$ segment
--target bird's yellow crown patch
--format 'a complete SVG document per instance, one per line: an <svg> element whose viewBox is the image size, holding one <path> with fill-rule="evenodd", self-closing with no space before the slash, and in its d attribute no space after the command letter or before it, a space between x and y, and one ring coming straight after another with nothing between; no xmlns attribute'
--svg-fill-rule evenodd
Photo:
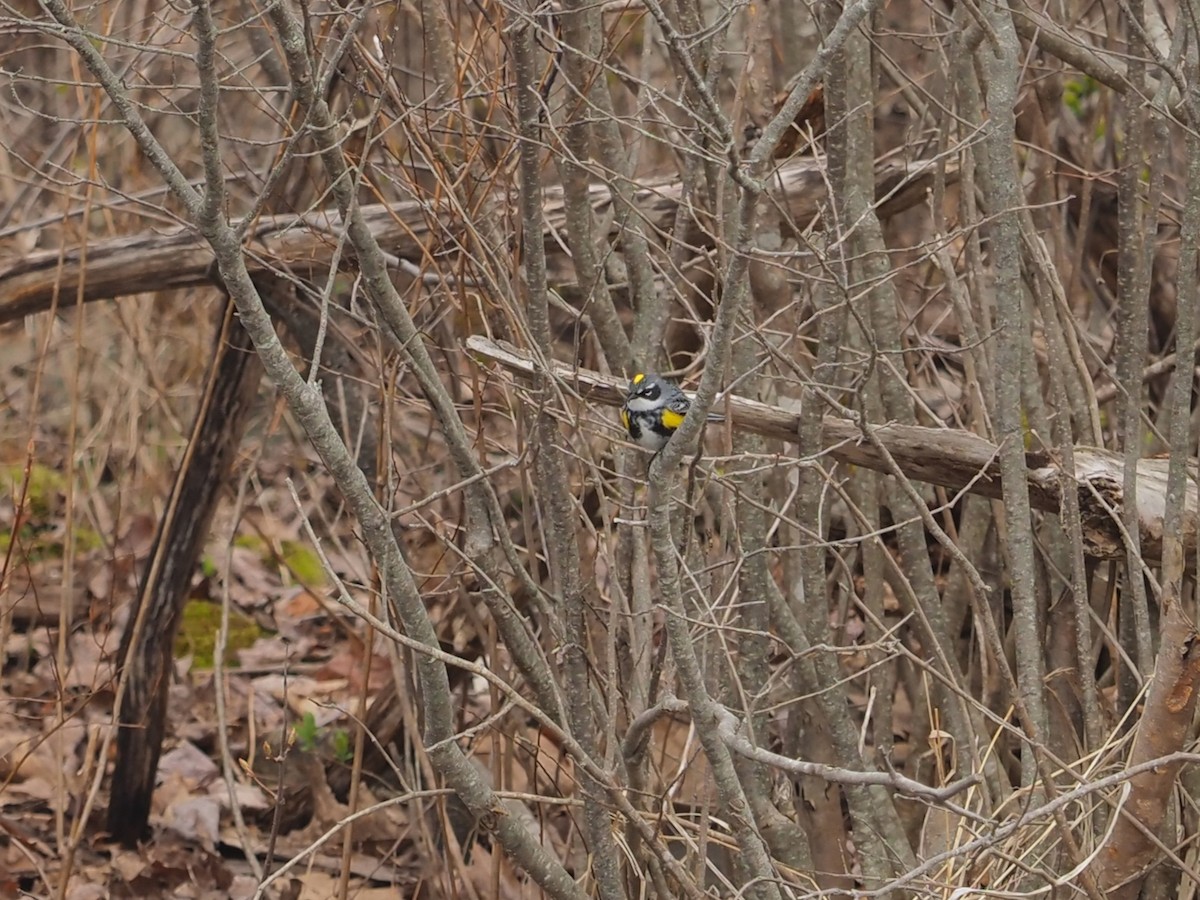
<svg viewBox="0 0 1200 900"><path fill-rule="evenodd" d="M642 382L647 376L643 373L638 373L633 376L632 383L636 385Z"/></svg>

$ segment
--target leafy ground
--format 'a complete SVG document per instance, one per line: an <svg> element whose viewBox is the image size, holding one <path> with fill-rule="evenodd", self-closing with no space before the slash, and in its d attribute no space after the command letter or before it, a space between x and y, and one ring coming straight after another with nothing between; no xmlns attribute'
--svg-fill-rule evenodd
<svg viewBox="0 0 1200 900"><path fill-rule="evenodd" d="M99 353L71 343L71 317L6 334L0 504L4 673L0 696L0 896L46 896L63 884L62 897L253 896L263 874L293 860L294 869L277 875L270 896L325 897L335 892L344 849L336 828L352 811L327 785L326 772L351 765L355 755L355 720L393 678L391 658L365 646L359 630L331 601L331 586L284 483L290 476L317 506L327 497L264 389L257 423L239 466L240 500L225 504L215 522L176 644L167 744L160 764L149 843L136 851L117 848L103 834L115 666L123 627L195 399L187 385L207 353L203 328L192 342L166 326L166 346L141 355L131 345L124 309L86 310L87 326L112 340ZM354 897L395 896L395 886L438 879L430 860L414 857L412 833L431 801L385 806L355 821L348 860ZM323 548L335 571L352 585L370 585L370 570L345 524ZM102 396L88 389L132 360L123 370L128 390ZM368 809L377 799L365 783L355 797L355 809ZM226 649L214 658L224 609L228 611ZM484 852L471 862L482 884L490 880ZM277 804L296 785L305 785L301 799ZM397 795L394 785L375 785L382 795ZM247 849L257 856L259 872L246 860ZM369 590L351 588L369 602Z"/></svg>

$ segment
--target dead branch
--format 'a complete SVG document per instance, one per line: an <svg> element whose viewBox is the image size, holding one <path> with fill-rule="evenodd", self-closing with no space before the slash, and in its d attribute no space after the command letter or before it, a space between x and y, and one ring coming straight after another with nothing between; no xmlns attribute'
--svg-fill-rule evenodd
<svg viewBox="0 0 1200 900"><path fill-rule="evenodd" d="M847 419L829 416L823 422L822 448L801 448L806 456L828 455L839 462L891 474L889 463L863 434L867 427L888 451L905 476L957 492L963 491L1002 500L997 445L977 435L955 429L897 425L862 425ZM1085 551L1097 558L1118 558L1126 553L1119 523L1123 501L1123 463L1120 455L1100 448L1077 446L1074 451L1076 470L1073 479L1079 496ZM1158 561L1162 552L1168 459L1141 459L1138 464L1138 503L1143 557ZM800 423L799 413L732 395L718 398L714 408L730 417L734 426L770 438L797 445ZM1060 515L1064 471L1053 453L1026 453L1030 497L1034 508ZM624 400L627 384L622 380L555 362L552 373L583 400L616 407ZM467 339L466 348L480 363L497 364L523 381L532 378L536 363L522 350L477 336ZM1198 516L1195 466L1186 499L1183 538L1188 558L1195 554Z"/></svg>
<svg viewBox="0 0 1200 900"><path fill-rule="evenodd" d="M86 302L211 283L212 252L194 229L183 225L173 230L157 230L88 243L85 255L78 249L40 251L10 260L0 259L0 324L50 309L56 295L61 302L76 302L80 281L84 283L82 298ZM336 209L301 214L263 216L246 231L247 264L251 273L285 270L302 277L327 270L346 226ZM430 261L456 251L462 245L454 225L427 202L418 199L389 205L373 204L362 207L366 222L380 245L389 251L397 268L434 271ZM803 226L818 216L827 191L818 161L803 157L779 167L771 185L787 202L793 220ZM902 164L883 161L876 168L876 192L881 216L887 217L924 200L939 164L930 162L907 170ZM633 198L653 231L666 232L670 227L682 194L681 181L662 179L641 186ZM570 262L559 242L551 237L567 230L561 189L548 190L545 212L547 254L569 269ZM605 184L595 184L589 191L593 208L603 221L613 195ZM958 177L953 163L945 162L946 178L952 182ZM702 235L683 235L683 240L701 242Z"/></svg>

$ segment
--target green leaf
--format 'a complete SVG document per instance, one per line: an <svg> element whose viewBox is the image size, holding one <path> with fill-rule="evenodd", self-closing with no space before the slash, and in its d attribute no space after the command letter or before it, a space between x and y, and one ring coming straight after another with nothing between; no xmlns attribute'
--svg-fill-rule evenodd
<svg viewBox="0 0 1200 900"><path fill-rule="evenodd" d="M307 712L301 720L294 726L293 731L300 749L305 752L314 752L316 748L319 730L313 712Z"/></svg>
<svg viewBox="0 0 1200 900"><path fill-rule="evenodd" d="M352 763L354 752L349 732L344 729L337 729L333 735L333 752L336 759L343 764Z"/></svg>
<svg viewBox="0 0 1200 900"><path fill-rule="evenodd" d="M221 605L204 600L191 599L185 605L174 648L176 659L191 654L193 658L192 666L196 669L211 669L214 664L216 641L221 619ZM235 651L251 647L264 632L254 619L236 610L230 610L226 648L226 665L237 666Z"/></svg>

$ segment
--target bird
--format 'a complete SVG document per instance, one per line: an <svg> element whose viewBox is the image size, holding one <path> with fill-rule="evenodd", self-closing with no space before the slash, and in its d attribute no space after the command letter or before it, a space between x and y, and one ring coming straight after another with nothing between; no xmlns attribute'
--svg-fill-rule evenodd
<svg viewBox="0 0 1200 900"><path fill-rule="evenodd" d="M656 374L650 373L636 373L631 380L627 394L620 411L621 421L631 441L657 455L682 423L690 408L691 402L685 393L674 383ZM721 421L724 417L710 412L707 421Z"/></svg>

